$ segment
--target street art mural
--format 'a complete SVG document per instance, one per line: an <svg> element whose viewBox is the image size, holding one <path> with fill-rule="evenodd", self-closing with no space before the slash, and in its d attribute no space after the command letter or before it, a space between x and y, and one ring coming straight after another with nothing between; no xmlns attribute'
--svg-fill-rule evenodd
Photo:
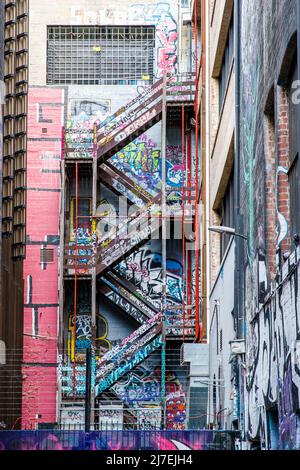
<svg viewBox="0 0 300 470"><path fill-rule="evenodd" d="M93 128L94 124L100 124L110 112L110 100L88 99L82 99L70 99L68 103L68 116L65 131L65 136L66 152L69 157L78 158L93 158Z"/></svg>
<svg viewBox="0 0 300 470"><path fill-rule="evenodd" d="M130 407L129 410L140 409L141 404L151 404L161 407L161 376L160 357L160 353L156 355L154 354L142 364L138 366L129 374L121 378L111 389L120 399ZM167 415L166 419L167 429L172 430L186 429L186 380L183 374L179 377L175 370L167 369L165 373L166 387L166 407ZM161 422L156 422L155 427L159 430ZM174 365L175 369L179 367Z"/></svg>
<svg viewBox="0 0 300 470"><path fill-rule="evenodd" d="M114 270L137 287L142 296L148 299L156 308L160 308L162 288L161 253L153 251L148 243L138 251L132 254L119 264ZM168 305L172 305L172 310L166 311L166 325L169 333L178 336L182 336L183 332L182 320L177 316L181 313L182 297L182 265L177 259L167 259L167 301ZM186 318L185 321L185 335L193 335L195 327L195 320ZM177 305L179 311L174 310Z"/></svg>
<svg viewBox="0 0 300 470"><path fill-rule="evenodd" d="M299 341L300 335L299 310L300 304L299 293L299 267L297 263L296 270L284 279L282 287L276 292L250 326L251 330L247 337L248 344L247 363L247 405L248 412L247 421L250 437L254 439L259 436L263 448L269 448L274 444L271 431L271 417L274 412L279 425L279 430L277 438L280 449L298 449L300 445L298 430L299 426L300 380ZM287 261L288 269L295 268L295 264ZM298 260L300 254L298 249Z"/></svg>
<svg viewBox="0 0 300 470"><path fill-rule="evenodd" d="M138 406L140 402L150 402L159 403L161 394L160 379L154 372L151 362L149 360L135 368L135 369L131 374L124 377L113 386L112 389L121 400L132 406Z"/></svg>
<svg viewBox="0 0 300 470"><path fill-rule="evenodd" d="M117 266L116 269L121 275L137 286L146 298L150 298L159 306L162 290L162 279L161 252L153 253L148 244L135 253L131 255ZM167 259L167 298L170 303L182 303L182 265L178 260Z"/></svg>
<svg viewBox="0 0 300 470"><path fill-rule="evenodd" d="M143 188L155 195L161 187L161 174L162 170L161 161L161 151L156 143L146 134L142 134L140 137L128 145L111 158L111 163L130 177L136 178L138 184ZM167 151L166 174L166 184L170 189L182 186L182 163L181 146L173 145L167 145ZM169 195L169 200L176 200L180 199L181 194L176 194L176 189L174 194Z"/></svg>
<svg viewBox="0 0 300 470"><path fill-rule="evenodd" d="M121 431L107 430L102 432L93 431L89 433L85 433L82 431L61 432L54 430L48 431L2 431L0 437L0 450L81 450L166 450L170 451L183 450L234 450L238 438L238 434L234 432L210 431L154 431L152 434L151 431Z"/></svg>
<svg viewBox="0 0 300 470"><path fill-rule="evenodd" d="M177 25L171 10L171 4L166 2L161 2L154 4L145 4L141 3L131 5L130 19L134 21L139 21L143 23L156 24L156 36L158 40L157 57L157 78L163 77L164 71L169 75L175 75L177 70L177 42L178 38Z"/></svg>

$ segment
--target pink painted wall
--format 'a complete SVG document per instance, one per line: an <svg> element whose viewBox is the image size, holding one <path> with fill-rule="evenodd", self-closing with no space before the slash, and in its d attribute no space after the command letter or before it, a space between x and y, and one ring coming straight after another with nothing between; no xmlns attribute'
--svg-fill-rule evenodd
<svg viewBox="0 0 300 470"><path fill-rule="evenodd" d="M59 211L61 178L60 174L61 140L63 121L64 99L64 90L59 88L31 87L29 91L29 107L27 171L27 248L24 266L24 330L22 428L35 427L38 422L56 422L57 371L58 294L58 269ZM40 251L42 247L53 250L53 262L42 264L40 260Z"/></svg>

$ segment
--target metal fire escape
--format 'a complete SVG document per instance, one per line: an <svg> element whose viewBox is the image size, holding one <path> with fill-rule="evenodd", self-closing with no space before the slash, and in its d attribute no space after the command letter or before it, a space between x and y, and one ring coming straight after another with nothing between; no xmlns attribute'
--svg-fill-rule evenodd
<svg viewBox="0 0 300 470"><path fill-rule="evenodd" d="M137 328L132 334L115 347L105 353L94 365L94 386L91 398L92 404L122 378L151 355L154 351L161 350L161 392L163 409L165 396L165 379L166 341L170 339L182 341L199 341L199 317L192 292L192 269L191 254L187 251L184 236L182 248L182 257L184 272L182 284L183 294L182 305L168 305L166 298L167 287L166 282L166 240L162 242L162 260L163 284L162 301L160 306L150 298L146 298L136 286L122 276L117 267L121 262L147 242L153 234L161 233L165 237L167 220L178 221L182 226L183 234L189 228L195 232L195 216L197 209L195 186L193 179L191 148L191 130L187 128L194 111L195 89L195 78L192 73L175 77L164 77L151 86L145 88L142 93L108 117L99 125L94 127L94 140L92 165L93 185L93 210L92 217L94 230L102 215L97 213L97 184L98 180L116 194L126 196L132 194L138 197L141 203L130 215L118 221L114 233L104 234L99 240L95 235L90 244L82 245L78 235L78 178L81 171L87 171L85 159L71 158L72 149L68 148L63 137L64 154L68 170L75 178L75 239L71 244L61 241L64 254L62 269L65 279L72 279L74 283L74 330L76 336L77 304L77 285L83 270L91 281L92 289L92 331L96 326L96 298L97 292L104 296L113 307L120 309L137 323ZM108 161L110 158L160 121L162 130L162 190L153 196ZM176 121L182 128L182 185L176 188L182 195L181 205L174 207L167 202L170 189L166 184L165 164L166 140L166 127ZM77 371L79 367L74 358L73 365L73 398L76 399ZM164 419L165 410L161 410ZM63 171L63 178L67 177Z"/></svg>

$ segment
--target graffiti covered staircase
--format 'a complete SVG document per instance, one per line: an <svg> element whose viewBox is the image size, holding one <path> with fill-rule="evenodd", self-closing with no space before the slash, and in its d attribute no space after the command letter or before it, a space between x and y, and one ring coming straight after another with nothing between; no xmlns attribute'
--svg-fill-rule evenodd
<svg viewBox="0 0 300 470"><path fill-rule="evenodd" d="M163 96L163 79L159 79L155 84L146 88L142 93L132 100L126 105L120 108L113 114L105 119L97 128L97 154L98 164L100 165L152 127L161 120L162 116ZM195 82L193 79L194 74L186 74L182 77L182 81L175 81L176 77L167 81L166 99L167 105L182 102L192 102L194 98L195 88Z"/></svg>
<svg viewBox="0 0 300 470"><path fill-rule="evenodd" d="M160 210L161 195L158 195L149 203L142 208L136 209L134 213L123 220L117 227L113 236L109 234L102 238L98 244L96 256L96 275L103 274L106 270L110 269L139 248L144 243L148 240L151 235L158 231L161 225Z"/></svg>
<svg viewBox="0 0 300 470"><path fill-rule="evenodd" d="M130 178L114 166L108 162L101 165L101 180L103 184L114 192L116 192L121 195L125 196L138 206L148 204L152 201L153 197L147 190L138 185L135 180Z"/></svg>
<svg viewBox="0 0 300 470"><path fill-rule="evenodd" d="M148 241L151 236L161 228L161 194L154 196L110 163L108 159L121 150L160 121L162 117L163 95L163 78L152 86L146 88L144 92L107 118L97 127L96 132L97 163L101 171L101 180L105 186L117 193L125 196L138 207L132 215L119 223L113 234L108 234L98 242L96 253L96 273L99 280L99 292L141 325L138 329L102 357L97 364L95 396L98 396L109 389L120 379L148 357L162 345L162 322L161 315L156 305L147 299L143 298L135 285L121 277L113 268ZM191 103L194 99L194 81L192 76L185 81L179 82L173 79L168 81L167 90L167 105L187 101ZM175 336L182 333L184 328L175 321L177 328ZM172 334L172 327L168 331Z"/></svg>
<svg viewBox="0 0 300 470"><path fill-rule="evenodd" d="M130 282L122 279L112 272L108 272L105 276L100 279L101 285L99 290L103 295L127 314L141 324L154 316L159 311L156 307L145 299L140 293L136 286Z"/></svg>
<svg viewBox="0 0 300 470"><path fill-rule="evenodd" d="M116 383L122 377L129 372L146 359L156 350L162 345L161 328L162 330L161 315L162 314L158 313L141 326L121 342L121 344L115 347L104 355L98 362L96 376L96 386L95 388L96 396L103 392Z"/></svg>

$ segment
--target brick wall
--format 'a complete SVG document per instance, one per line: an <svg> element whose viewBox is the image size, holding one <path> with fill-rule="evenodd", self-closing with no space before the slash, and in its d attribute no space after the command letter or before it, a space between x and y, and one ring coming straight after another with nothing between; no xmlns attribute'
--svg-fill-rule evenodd
<svg viewBox="0 0 300 470"><path fill-rule="evenodd" d="M245 251L245 293L246 369L244 388L246 409L245 426L250 444L257 440L259 446L265 448L296 448L299 444L297 437L299 405L299 382L297 359L294 354L299 325L298 320L299 298L298 292L299 280L298 263L299 253L292 252L286 263L281 255L291 249L289 226L289 185L287 173L289 166L288 101L287 92L280 77L283 68L288 69L287 48L296 29L297 0L276 1L244 0L241 4L241 105L240 141L241 175L240 185L241 193L240 205L244 221L244 231L248 238L248 256ZM270 93L274 93L273 119L269 109ZM275 286L274 280L282 279L282 284ZM284 399L287 405L285 411L283 405Z"/></svg>

